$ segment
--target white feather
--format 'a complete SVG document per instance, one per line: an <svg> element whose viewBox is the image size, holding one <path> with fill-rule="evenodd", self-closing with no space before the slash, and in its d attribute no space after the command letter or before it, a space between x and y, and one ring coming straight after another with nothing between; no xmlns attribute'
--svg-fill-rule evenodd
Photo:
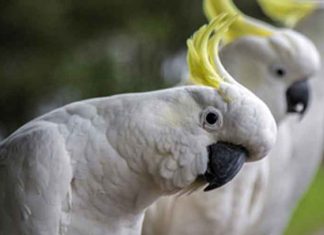
<svg viewBox="0 0 324 235"><path fill-rule="evenodd" d="M207 146L221 139L245 146L251 153L251 158L256 160L265 156L274 143L276 132L274 119L265 104L245 89L235 84L224 88L224 92L232 92L237 102L225 103L220 95L213 88L192 86L145 93L123 95L82 101L68 105L53 111L26 124L0 143L0 235L108 235L139 235L141 228L145 209L162 195L176 193L192 185L198 176L206 171L208 158ZM226 121L221 130L213 133L207 132L198 121L201 113L208 105L219 109ZM234 130L233 125L241 126L239 130ZM248 137L254 135L253 141Z"/></svg>
<svg viewBox="0 0 324 235"><path fill-rule="evenodd" d="M269 38L262 38L255 36L243 37L221 49L220 55L225 67L233 77L237 77L238 81L250 89L267 104L275 117L279 127L276 145L267 159L245 166L238 176L229 184L214 192L196 194L181 198L165 198L148 210L148 216L144 219L143 235L188 235L192 234L207 235L223 235L278 234L287 223L290 214L295 205L296 201L305 190L318 165L320 157L319 153L322 147L317 145L321 143L323 133L322 122L323 108L318 105L322 102L317 96L311 99L311 107L301 122L295 117L287 117L286 91L293 82L317 76L320 62L318 53L312 42L304 36L291 30L278 30L278 32ZM287 75L283 78L277 77L270 71L273 65L280 65L287 69ZM316 88L312 85L313 89L323 89L323 85ZM306 142L304 136L312 136ZM268 228L265 233L263 226ZM314 84L319 81L314 79Z"/></svg>

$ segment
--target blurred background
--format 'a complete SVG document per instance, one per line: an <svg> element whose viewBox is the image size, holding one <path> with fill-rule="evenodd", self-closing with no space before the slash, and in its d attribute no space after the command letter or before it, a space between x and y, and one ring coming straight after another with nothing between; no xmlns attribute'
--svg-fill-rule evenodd
<svg viewBox="0 0 324 235"><path fill-rule="evenodd" d="M118 93L153 90L173 86L186 74L185 64L181 58L185 55L186 39L200 26L206 22L201 7L201 0L192 0L189 5L187 0L168 1L164 0L95 0L87 1L67 0L63 1L53 0L9 0L0 2L0 114L0 139L4 138L18 127L35 117L55 108L70 102L91 97L106 96ZM324 170L321 169L310 189L297 208L286 235L323 234L324 226ZM247 14L266 20L254 1L241 0L235 2Z"/></svg>

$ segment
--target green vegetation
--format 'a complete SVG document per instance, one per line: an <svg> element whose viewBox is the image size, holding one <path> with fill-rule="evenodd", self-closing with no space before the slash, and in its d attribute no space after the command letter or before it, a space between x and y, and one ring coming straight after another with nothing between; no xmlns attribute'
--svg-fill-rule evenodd
<svg viewBox="0 0 324 235"><path fill-rule="evenodd" d="M309 235L313 234L318 231L322 228L324 231L324 168L322 167L319 171L314 181L309 190L301 201L299 205L296 209L294 215L288 228L285 235Z"/></svg>
<svg viewBox="0 0 324 235"><path fill-rule="evenodd" d="M115 0L101 0L81 1L71 0L61 1L49 0L45 2L38 0L9 0L2 3L0 9L0 26L1 30L0 45L0 83L1 87L0 100L0 132L5 136L27 121L40 114L54 108L76 100L125 92L145 91L171 86L163 81L160 70L162 62L169 56L186 47L186 40L205 20L201 8L201 0L188 1L184 0L170 1L158 0L154 1L148 0L125 1Z"/></svg>

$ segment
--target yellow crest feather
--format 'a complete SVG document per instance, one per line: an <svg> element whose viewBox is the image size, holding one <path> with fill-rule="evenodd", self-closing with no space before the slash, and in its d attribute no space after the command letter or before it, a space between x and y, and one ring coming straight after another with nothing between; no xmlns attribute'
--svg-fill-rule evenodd
<svg viewBox="0 0 324 235"><path fill-rule="evenodd" d="M258 0L258 2L265 14L269 16L272 20L278 21L289 27L293 27L302 19L313 12L317 8L318 3L314 2L310 2L294 0Z"/></svg>
<svg viewBox="0 0 324 235"><path fill-rule="evenodd" d="M193 83L196 84L211 86L219 89L221 83L226 81L230 81L231 78L227 74L225 70L220 62L218 54L218 46L222 37L227 30L230 25L236 20L237 16L230 16L226 14L222 14L215 18L207 25L202 26L199 30L197 30L191 38L187 40L188 51L187 54L187 60L190 74L190 78Z"/></svg>
<svg viewBox="0 0 324 235"><path fill-rule="evenodd" d="M203 0L203 7L206 17L210 20L222 13L227 13L231 15L238 15L238 19L232 24L227 32L224 37L224 42L229 43L240 37L247 35L256 35L264 37L267 37L273 34L273 29L268 25L244 15L234 4L231 0Z"/></svg>

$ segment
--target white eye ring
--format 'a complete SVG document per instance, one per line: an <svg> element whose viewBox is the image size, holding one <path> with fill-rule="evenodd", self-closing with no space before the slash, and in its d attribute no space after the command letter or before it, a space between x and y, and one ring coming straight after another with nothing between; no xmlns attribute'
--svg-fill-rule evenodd
<svg viewBox="0 0 324 235"><path fill-rule="evenodd" d="M210 106L201 112L200 117L200 122L203 128L207 130L208 131L214 131L219 129L223 124L223 116L221 112L217 109L211 106Z"/></svg>

